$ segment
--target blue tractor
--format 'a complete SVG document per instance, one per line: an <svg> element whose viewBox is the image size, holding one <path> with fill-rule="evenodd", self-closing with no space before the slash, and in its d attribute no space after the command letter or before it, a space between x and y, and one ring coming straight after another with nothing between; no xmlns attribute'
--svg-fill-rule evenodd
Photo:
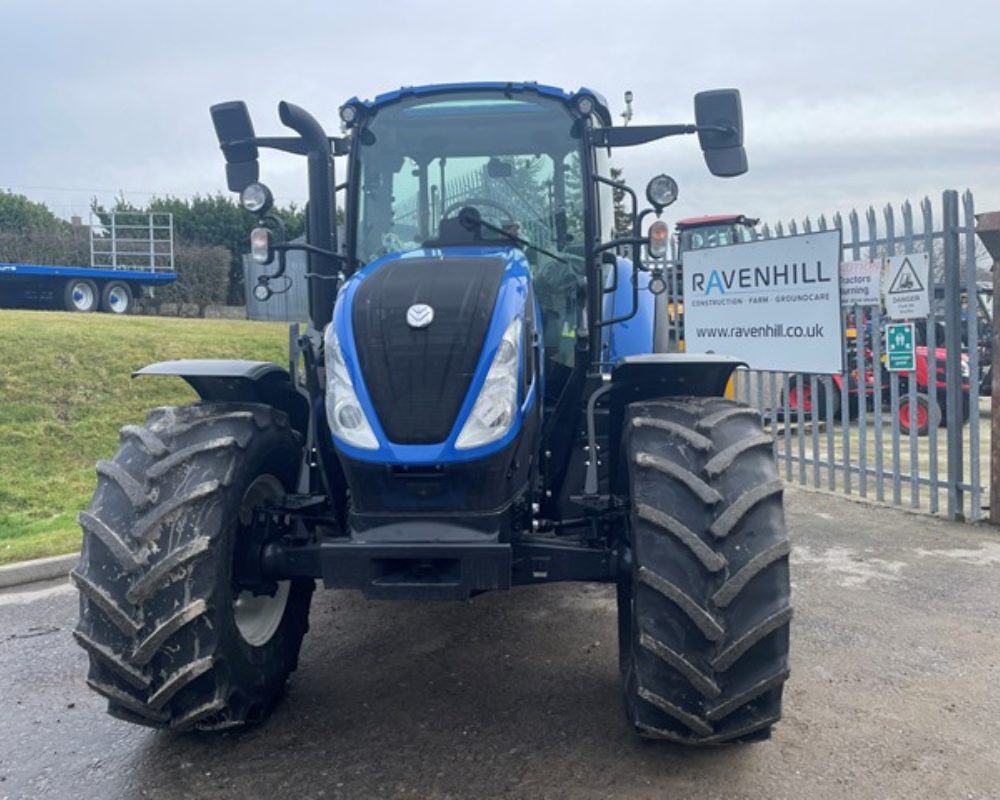
<svg viewBox="0 0 1000 800"><path fill-rule="evenodd" d="M228 186L262 222L252 235L252 256L271 268L252 289L260 300L286 287L285 253L305 249L311 320L304 330L292 326L290 364L190 360L153 364L137 374L182 376L201 397L191 406L154 409L143 426L125 426L115 458L99 462L96 494L79 519L85 534L81 562L72 575L82 598L76 638L90 656L89 686L109 700L109 712L130 722L181 730L229 728L263 720L296 667L315 581L381 599L462 600L483 592L554 581L607 582L617 586L621 675L629 724L642 736L694 745L766 739L779 717L789 649L789 547L772 445L756 411L722 397L737 361L724 356L656 352L667 232L659 214L676 196L676 184L664 174L649 182L644 211L634 190L609 178L609 152L680 134L697 134L710 172L727 178L746 171L740 96L734 89L698 93L693 124L614 127L605 99L586 88L574 93L535 83L474 83L407 88L340 107L341 135L332 138L306 110L281 102L278 116L294 136L258 137L243 102L224 102L210 110L227 165ZM257 165L261 147L306 156L310 196L305 243L286 242ZM613 191L631 198L628 230L615 230ZM334 177L337 162L347 165L343 183Z"/></svg>

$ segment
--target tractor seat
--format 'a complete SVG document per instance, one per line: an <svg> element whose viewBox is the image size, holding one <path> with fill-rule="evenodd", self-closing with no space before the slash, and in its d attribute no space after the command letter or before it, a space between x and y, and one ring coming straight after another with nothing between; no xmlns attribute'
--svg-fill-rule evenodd
<svg viewBox="0 0 1000 800"><path fill-rule="evenodd" d="M461 209L457 215L442 219L439 227L438 238L424 241L424 247L429 248L477 243L482 241L482 227L474 223L482 219L480 213L475 207L469 206Z"/></svg>

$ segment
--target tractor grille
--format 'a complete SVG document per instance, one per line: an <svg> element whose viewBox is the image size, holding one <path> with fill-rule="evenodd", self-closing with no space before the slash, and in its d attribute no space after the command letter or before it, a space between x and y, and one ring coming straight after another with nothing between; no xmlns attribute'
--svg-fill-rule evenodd
<svg viewBox="0 0 1000 800"><path fill-rule="evenodd" d="M401 259L384 264L362 282L354 294L352 315L355 343L364 380L382 426L389 440L398 444L428 444L442 442L448 437L469 387L492 315L505 263L501 258ZM433 322L424 329L411 329L406 320L407 310L415 303L429 304L434 310Z"/></svg>

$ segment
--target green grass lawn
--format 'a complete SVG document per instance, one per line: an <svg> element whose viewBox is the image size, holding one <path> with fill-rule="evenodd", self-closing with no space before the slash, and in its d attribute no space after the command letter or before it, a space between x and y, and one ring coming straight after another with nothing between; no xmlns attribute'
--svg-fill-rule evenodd
<svg viewBox="0 0 1000 800"><path fill-rule="evenodd" d="M95 482L94 462L114 455L118 445L118 430L125 424L142 424L149 408L192 401L195 395L182 379L169 377L130 378L133 371L151 362L180 358L244 358L287 363L287 327L284 323L74 314L55 312L0 310L0 563L71 552L79 546L80 533L74 515L88 504Z"/></svg>

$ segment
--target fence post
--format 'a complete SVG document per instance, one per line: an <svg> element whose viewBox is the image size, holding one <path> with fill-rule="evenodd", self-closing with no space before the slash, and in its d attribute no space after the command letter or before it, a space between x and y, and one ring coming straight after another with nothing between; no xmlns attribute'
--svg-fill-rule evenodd
<svg viewBox="0 0 1000 800"><path fill-rule="evenodd" d="M961 292L961 277L959 243L958 192L953 190L943 192L943 246L945 291L946 405L948 464L948 518L954 520L964 519L963 464L963 429L961 411L962 398L961 353L962 349ZM929 381L932 386L935 379L929 375Z"/></svg>
<svg viewBox="0 0 1000 800"><path fill-rule="evenodd" d="M976 232L993 260L992 271L993 294L992 301L993 316L992 325L991 370L992 381L991 392L990 490L990 500L989 519L992 524L1000 525L1000 376L992 364L1000 351L1000 211L976 214ZM978 379L978 375L971 378Z"/></svg>

